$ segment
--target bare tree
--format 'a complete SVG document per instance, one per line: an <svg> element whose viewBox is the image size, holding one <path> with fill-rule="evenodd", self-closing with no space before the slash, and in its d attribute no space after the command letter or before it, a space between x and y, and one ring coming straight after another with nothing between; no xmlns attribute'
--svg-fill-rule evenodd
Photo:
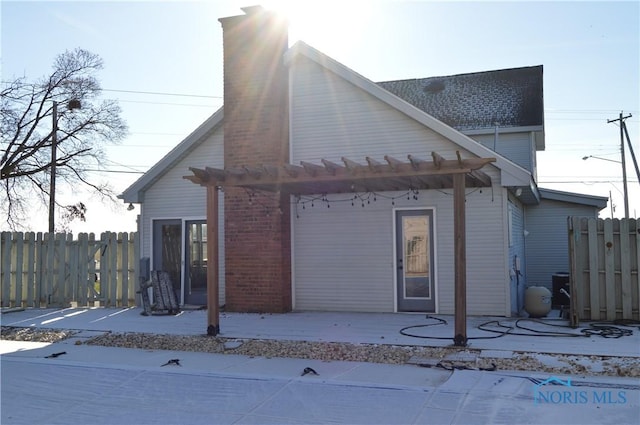
<svg viewBox="0 0 640 425"><path fill-rule="evenodd" d="M54 61L52 74L35 82L28 82L24 77L3 83L0 95L0 210L5 216L5 221L11 229L23 229L22 222L33 202L47 203L49 199L53 121L52 114L54 102L58 102L56 174L57 188L84 186L107 202L115 200L115 194L107 182L94 181L88 175L89 170L100 169L105 157L103 148L107 144L120 142L127 135L127 127L120 115L122 111L115 100L100 100L101 88L95 74L104 67L101 58L97 55L82 49L77 49L60 54ZM85 206L80 200L73 205L57 205L66 217L84 219ZM81 108L72 110L66 108L70 101L80 101Z"/></svg>

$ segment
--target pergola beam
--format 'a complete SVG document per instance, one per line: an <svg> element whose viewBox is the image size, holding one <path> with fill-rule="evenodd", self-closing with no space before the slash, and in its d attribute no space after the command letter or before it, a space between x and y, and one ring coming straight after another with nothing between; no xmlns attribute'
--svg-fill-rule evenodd
<svg viewBox="0 0 640 425"><path fill-rule="evenodd" d="M469 186L490 186L491 182L489 176L477 170L496 159L492 158L481 158L446 160L434 151L433 162L426 161L410 156L407 163L387 155L385 159L388 165L367 157L367 165L362 165L343 156L344 166L322 159L323 166L303 161L301 165L285 164L280 167L272 165L257 167L231 168L224 170L206 167L205 169L190 168L194 176L184 177L198 184L213 184L224 187L235 186L267 191L284 191L295 194L329 193L323 190L314 188L325 185L348 189L351 185L370 186L372 191L379 190L388 190L389 185L382 182L386 181L394 183L390 186L399 186L398 190L405 189L418 189L426 187L417 187L416 182L429 181L428 187L450 188L454 186L450 176L457 174L465 174L469 176Z"/></svg>

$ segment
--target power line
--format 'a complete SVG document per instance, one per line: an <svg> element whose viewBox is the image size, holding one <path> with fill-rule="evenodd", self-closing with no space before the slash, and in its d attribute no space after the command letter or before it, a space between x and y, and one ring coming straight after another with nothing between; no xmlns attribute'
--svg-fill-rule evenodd
<svg viewBox="0 0 640 425"><path fill-rule="evenodd" d="M547 117L546 116L545 121L602 121L602 119L600 118L553 118ZM640 122L640 120L632 120L632 122Z"/></svg>
<svg viewBox="0 0 640 425"><path fill-rule="evenodd" d="M110 173L131 174L139 174L141 175L146 173L147 172L139 171L118 170L97 169L86 169L83 171L90 172Z"/></svg>
<svg viewBox="0 0 640 425"><path fill-rule="evenodd" d="M550 183L557 184L595 184L618 183L622 183L622 180L574 180L576 181L570 180L546 181L541 180L537 182L540 184L552 184ZM627 182L636 183L638 181L629 180Z"/></svg>
<svg viewBox="0 0 640 425"><path fill-rule="evenodd" d="M129 132L129 134L134 135L149 135L176 136L184 136L184 133L170 133L152 132Z"/></svg>
<svg viewBox="0 0 640 425"><path fill-rule="evenodd" d="M606 113L619 112L619 110L617 109L608 110L608 109L597 110L593 109L562 109L546 108L544 112L559 113ZM631 110L628 112L640 112L636 111Z"/></svg>
<svg viewBox="0 0 640 425"><path fill-rule="evenodd" d="M125 145L123 144L121 145L110 145L109 148L155 148L172 148L176 146L176 144L129 144ZM137 133L133 133L131 134L135 134Z"/></svg>
<svg viewBox="0 0 640 425"><path fill-rule="evenodd" d="M118 99L118 102L127 103L144 104L161 105L178 106L195 107L199 107L214 108L217 106L213 105L191 104L187 104L167 102L140 101L132 100L126 100Z"/></svg>
<svg viewBox="0 0 640 425"><path fill-rule="evenodd" d="M109 159L105 159L104 162L107 162L111 164L112 165L120 166L126 168L127 168L133 172L139 172L139 170L138 170L132 166L120 163Z"/></svg>
<svg viewBox="0 0 640 425"><path fill-rule="evenodd" d="M113 92L127 93L140 94L151 95L174 96L184 97L201 98L221 99L224 97L222 96L202 95L179 93L156 92L144 91L127 90L115 89L102 89L102 91Z"/></svg>
<svg viewBox="0 0 640 425"><path fill-rule="evenodd" d="M561 147L559 148L555 147L551 147L543 151L547 153L560 152L583 152L587 151L591 152L596 151L598 152L599 156L604 156L619 155L619 152L613 152L608 148L601 148L589 146L585 146L581 147L573 147L575 148L567 147Z"/></svg>

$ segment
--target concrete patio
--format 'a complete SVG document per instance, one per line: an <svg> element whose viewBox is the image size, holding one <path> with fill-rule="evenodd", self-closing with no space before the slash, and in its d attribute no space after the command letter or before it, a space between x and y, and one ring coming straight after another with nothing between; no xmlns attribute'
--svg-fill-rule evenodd
<svg viewBox="0 0 640 425"><path fill-rule="evenodd" d="M439 315L430 317L421 314L320 312L293 312L284 314L221 313L220 320L221 337L243 339L267 339L297 341L314 341L443 347L453 345L454 325L454 316ZM640 334L637 327L619 327L631 334L617 338L605 338L599 335L584 336L581 330L589 327L589 323L582 323L580 328L558 327L568 322L558 319L555 311L556 318L546 318L541 321L522 320L518 325L546 334L542 336L536 332L515 327L517 319L484 317L468 317L467 324L469 347L473 349L565 354L640 357ZM3 326L27 327L95 331L157 333L184 335L201 335L207 332L207 312L203 310L186 310L176 315L164 315L142 316L140 308L68 308L64 309L29 309L1 314L0 319ZM511 327L510 331L524 335L509 334L502 336L497 332L507 331ZM485 327L495 332L478 329L479 325L492 322ZM551 336L556 333L571 334L576 336Z"/></svg>

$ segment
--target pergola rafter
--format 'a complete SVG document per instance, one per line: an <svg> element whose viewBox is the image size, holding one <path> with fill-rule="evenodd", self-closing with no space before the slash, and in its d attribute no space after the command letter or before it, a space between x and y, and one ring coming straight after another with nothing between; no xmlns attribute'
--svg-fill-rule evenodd
<svg viewBox="0 0 640 425"><path fill-rule="evenodd" d="M471 158L463 159L457 150L455 159L446 159L436 152L432 152L430 161L410 155L406 156L409 161L403 161L385 154L383 163L368 156L364 165L343 156L341 164L321 158L321 165L303 161L300 165L288 164L247 165L222 169L207 167L203 169L190 167L191 175L183 177L195 183L207 187L207 223L218 223L218 188L235 187L258 191L278 192L299 195L429 189L442 189L453 188L454 215L455 287L455 326L454 345L466 346L466 248L465 225L465 187L491 187L491 177L479 170L496 158ZM207 244L208 251L214 262L207 272L208 310L208 335L219 334L219 318L218 295L219 280L217 263L218 253L218 238L216 226L209 226Z"/></svg>
<svg viewBox="0 0 640 425"><path fill-rule="evenodd" d="M432 188L443 189L453 187L452 174L464 174L467 187L486 187L491 185L491 178L479 170L487 164L493 162L496 158L480 158L464 159L448 160L433 152L433 161L423 160L408 154L408 162L399 160L388 155L384 156L386 163L379 162L370 157L366 157L366 165L345 157L341 158L343 165L324 159L320 160L323 165L302 161L300 165L286 164L281 166L269 165L257 165L219 169L207 167L203 169L191 168L193 175L184 177L195 183L206 186L213 185L224 187L231 186L263 191L275 192L280 191L298 195L353 192L355 187L366 187L370 191L385 191L411 189L428 189Z"/></svg>

